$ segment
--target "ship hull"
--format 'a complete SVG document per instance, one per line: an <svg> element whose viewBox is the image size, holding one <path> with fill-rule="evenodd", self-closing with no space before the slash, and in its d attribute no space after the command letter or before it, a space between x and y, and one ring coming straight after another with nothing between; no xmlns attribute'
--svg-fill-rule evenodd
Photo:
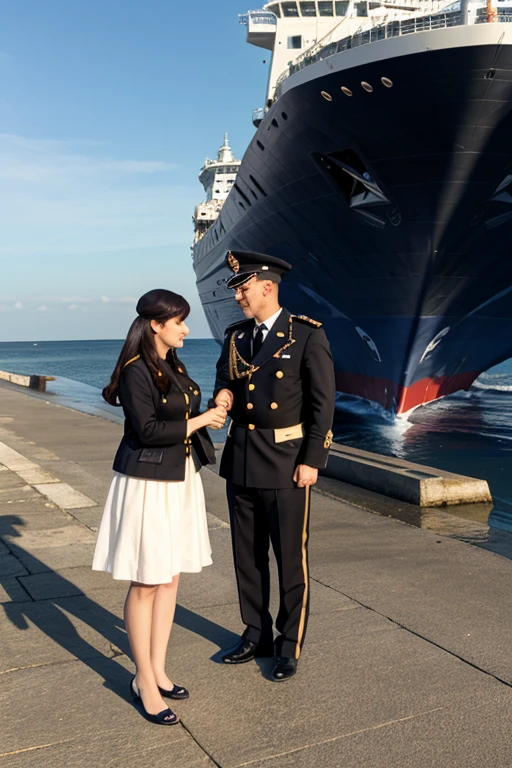
<svg viewBox="0 0 512 768"><path fill-rule="evenodd" d="M332 346L338 391L370 400L397 414L471 385L479 373L512 356L512 24L489 24L427 32L365 46L357 51L340 53L292 75L258 130L245 155L236 182L215 224L194 248L194 265L200 297L215 339L222 340L226 325L242 317L225 283L230 273L224 262L228 249L258 250L291 261L293 269L281 286L282 301L290 311L321 319ZM360 82L371 84L372 92L365 91Z"/></svg>

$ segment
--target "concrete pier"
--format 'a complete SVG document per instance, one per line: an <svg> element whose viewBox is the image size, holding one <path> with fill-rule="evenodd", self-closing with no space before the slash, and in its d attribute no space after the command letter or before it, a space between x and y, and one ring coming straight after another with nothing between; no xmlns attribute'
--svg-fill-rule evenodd
<svg viewBox="0 0 512 768"><path fill-rule="evenodd" d="M0 379L17 385L31 388L43 392L46 390L46 383L49 381L55 381L55 377L43 375L30 375L18 374L5 371L0 371Z"/></svg>
<svg viewBox="0 0 512 768"><path fill-rule="evenodd" d="M424 466L396 458L392 458L342 445L332 445L325 475L422 507L434 507L476 503L483 503L492 501L488 483L484 480L464 476Z"/></svg>
<svg viewBox="0 0 512 768"><path fill-rule="evenodd" d="M191 699L173 704L183 723L168 729L145 722L127 697L133 667L121 615L127 585L90 570L96 532L111 475L111 462L121 434L120 425L61 407L0 383L0 768L129 768L148 764L153 768L406 768L509 768L512 743L509 714L512 708L512 623L508 610L512 585L512 560L484 549L493 545L483 522L465 522L442 511L432 511L443 524L423 529L387 516L397 508L404 517L428 511L325 477L313 495L310 536L311 612L306 643L296 677L284 684L271 683L269 659L232 668L219 663L220 650L233 644L241 630L223 482L210 468L202 471L207 501L214 565L199 574L182 575L179 604L168 655L168 671L172 680L189 688Z"/></svg>

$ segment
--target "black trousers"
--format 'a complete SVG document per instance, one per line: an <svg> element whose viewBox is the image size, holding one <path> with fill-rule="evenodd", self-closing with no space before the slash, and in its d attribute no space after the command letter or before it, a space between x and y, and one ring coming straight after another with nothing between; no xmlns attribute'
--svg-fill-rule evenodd
<svg viewBox="0 0 512 768"><path fill-rule="evenodd" d="M269 561L269 545L271 541L277 563L279 578L280 606L275 625L280 635L276 640L276 654L299 659L306 632L309 610L309 582L308 553L310 488L300 488L269 490L239 486L227 481L227 495L230 514L233 552L242 620L247 626L245 637L258 644L269 645L273 643L273 624L269 609L270 584Z"/></svg>

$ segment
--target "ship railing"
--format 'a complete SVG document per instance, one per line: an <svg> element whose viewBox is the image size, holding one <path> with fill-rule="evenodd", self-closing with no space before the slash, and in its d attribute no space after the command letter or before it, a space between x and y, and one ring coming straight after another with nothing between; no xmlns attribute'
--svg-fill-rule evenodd
<svg viewBox="0 0 512 768"><path fill-rule="evenodd" d="M302 69L312 64L330 57L335 54L375 42L387 39L415 33L463 25L465 20L459 10L454 12L438 13L426 16L391 21L368 29L359 31L352 35L333 42L323 47L312 55L304 57L292 64L281 75L276 82L275 99L279 98L282 85L289 76ZM499 21L512 20L512 16L505 18L505 14L499 13Z"/></svg>

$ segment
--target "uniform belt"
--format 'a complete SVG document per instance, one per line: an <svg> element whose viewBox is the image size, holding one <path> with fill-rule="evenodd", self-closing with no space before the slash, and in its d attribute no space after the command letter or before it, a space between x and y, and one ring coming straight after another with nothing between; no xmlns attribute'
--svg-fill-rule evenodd
<svg viewBox="0 0 512 768"><path fill-rule="evenodd" d="M302 438L304 433L303 430L303 424L301 423L289 427L273 429L264 429L252 427L252 429L259 429L259 431L272 432L274 436L274 442L279 443L294 439ZM250 425L243 425L232 421L229 426L228 431L228 436L230 436L233 428L238 428L247 430L251 430Z"/></svg>

